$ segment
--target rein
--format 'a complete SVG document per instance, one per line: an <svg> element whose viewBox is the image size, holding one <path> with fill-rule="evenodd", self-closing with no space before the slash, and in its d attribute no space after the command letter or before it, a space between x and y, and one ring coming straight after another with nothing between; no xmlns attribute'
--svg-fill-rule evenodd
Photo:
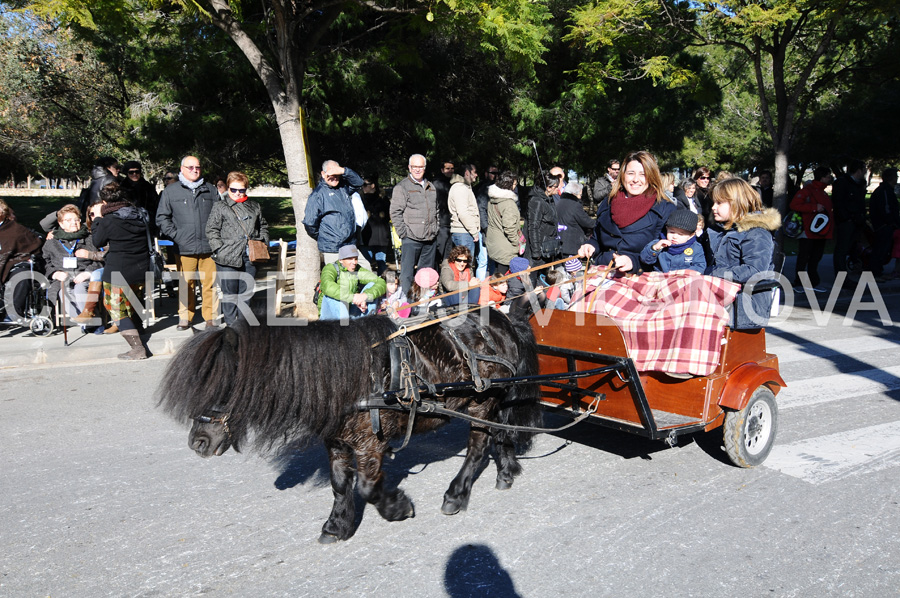
<svg viewBox="0 0 900 598"><path fill-rule="evenodd" d="M404 336L409 332L424 328L485 308L489 305L478 305L473 307L444 316L426 321L410 326L401 325L398 330L381 341L372 344L370 348L374 348L398 336ZM492 285L521 275L555 266L573 258L567 258L533 267L513 274L509 274L501 278L491 280ZM404 305L404 309L446 297L466 292L472 289L482 287L487 283L485 281L476 286L469 287L464 290L451 292L421 300L415 303ZM534 290L527 290L522 294L507 298L507 300L523 297ZM571 281L567 280L543 288L551 288L565 284ZM609 273L609 266L604 274Z"/></svg>
<svg viewBox="0 0 900 598"><path fill-rule="evenodd" d="M449 292L418 301L414 303L403 305L404 309L428 303L432 301L458 294L464 293L476 288L480 288L486 285L499 283L521 275L555 266L575 258L572 256L552 262L533 267L514 273L508 274L500 278L483 281L477 285L470 286L465 289Z"/></svg>

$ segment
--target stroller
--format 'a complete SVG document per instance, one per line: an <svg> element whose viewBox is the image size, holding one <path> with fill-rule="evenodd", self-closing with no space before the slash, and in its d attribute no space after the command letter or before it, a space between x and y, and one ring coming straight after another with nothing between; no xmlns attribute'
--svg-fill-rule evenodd
<svg viewBox="0 0 900 598"><path fill-rule="evenodd" d="M0 325L7 326L18 326L28 328L34 335L44 337L53 333L54 327L52 316L52 308L47 299L47 280L43 275L43 271L35 256L31 255L27 260L17 263L11 268L6 282L0 285ZM18 315L12 304L14 295L20 293L24 293L24 308ZM25 289L21 289L21 285L25 285Z"/></svg>

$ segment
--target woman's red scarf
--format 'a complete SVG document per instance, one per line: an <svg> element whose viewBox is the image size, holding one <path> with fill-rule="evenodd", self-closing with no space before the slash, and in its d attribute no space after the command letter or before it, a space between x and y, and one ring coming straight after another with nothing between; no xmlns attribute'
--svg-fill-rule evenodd
<svg viewBox="0 0 900 598"><path fill-rule="evenodd" d="M452 272L453 270L454 280L458 282L461 281L469 281L471 278L471 270L467 266L463 271L458 270L454 265L451 268Z"/></svg>
<svg viewBox="0 0 900 598"><path fill-rule="evenodd" d="M611 200L610 209L611 218L616 225L620 228L626 227L636 222L648 213L656 201L656 193L648 189L647 194L635 196L627 197L624 191L620 190L615 197Z"/></svg>

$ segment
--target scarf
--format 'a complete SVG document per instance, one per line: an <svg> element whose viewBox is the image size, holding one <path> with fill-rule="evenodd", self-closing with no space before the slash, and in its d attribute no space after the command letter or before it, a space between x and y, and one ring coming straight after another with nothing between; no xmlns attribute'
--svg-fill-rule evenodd
<svg viewBox="0 0 900 598"><path fill-rule="evenodd" d="M644 194L630 197L626 197L625 192L620 190L615 197L611 201L610 208L611 218L616 225L620 228L626 227L636 222L648 213L656 201L656 193L648 189L649 194Z"/></svg>
<svg viewBox="0 0 900 598"><path fill-rule="evenodd" d="M179 172L178 177L181 184L190 189L195 190L204 184L204 178L200 178L196 181L192 182L188 181L183 175L183 174Z"/></svg>
<svg viewBox="0 0 900 598"><path fill-rule="evenodd" d="M250 198L246 195L243 195L242 197L238 199L234 199L233 201L237 203L243 203Z"/></svg>
<svg viewBox="0 0 900 598"><path fill-rule="evenodd" d="M469 281L471 277L471 270L467 266L464 270L460 271L453 264L451 267L454 276L454 280L458 282L461 281Z"/></svg>
<svg viewBox="0 0 900 598"><path fill-rule="evenodd" d="M83 239L87 237L89 233L87 226L83 224L80 230L72 233L67 232L61 229L54 231L54 237L60 240L66 241Z"/></svg>
<svg viewBox="0 0 900 598"><path fill-rule="evenodd" d="M126 201L121 201L117 202L106 203L102 205L101 212L102 216L106 216L119 210L119 209L132 206L132 204Z"/></svg>
<svg viewBox="0 0 900 598"><path fill-rule="evenodd" d="M669 254L676 255L681 254L689 247L693 246L697 241L697 236L692 236L689 240L683 243L679 244L673 244L664 250Z"/></svg>

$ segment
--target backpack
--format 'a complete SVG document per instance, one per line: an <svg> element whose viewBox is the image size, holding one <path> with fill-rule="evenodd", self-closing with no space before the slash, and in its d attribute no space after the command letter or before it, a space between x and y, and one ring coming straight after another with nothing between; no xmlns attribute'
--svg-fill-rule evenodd
<svg viewBox="0 0 900 598"><path fill-rule="evenodd" d="M313 296L312 300L314 305L318 306L320 296L321 292L321 280L316 283L314 287ZM339 272L338 264L339 260L333 263L334 268Z"/></svg>

